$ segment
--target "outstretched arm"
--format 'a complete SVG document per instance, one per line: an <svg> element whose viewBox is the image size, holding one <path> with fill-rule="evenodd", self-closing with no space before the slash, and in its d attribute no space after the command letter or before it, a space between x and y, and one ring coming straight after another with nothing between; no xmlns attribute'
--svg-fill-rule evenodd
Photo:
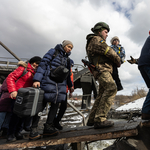
<svg viewBox="0 0 150 150"><path fill-rule="evenodd" d="M130 58L132 59L128 60L127 61L131 64L138 64L138 59L134 59L131 55Z"/></svg>

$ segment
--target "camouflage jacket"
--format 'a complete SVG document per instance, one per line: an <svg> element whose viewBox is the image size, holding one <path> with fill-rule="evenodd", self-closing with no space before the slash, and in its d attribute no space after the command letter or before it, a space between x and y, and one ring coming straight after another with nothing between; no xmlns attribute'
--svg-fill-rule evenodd
<svg viewBox="0 0 150 150"><path fill-rule="evenodd" d="M90 62L96 66L97 66L97 67L101 72L108 71L111 73L112 73L113 69L112 67L113 63L120 64L120 58L114 50L106 44L106 42L99 36L97 36L93 34L89 34L87 37L87 40L86 51Z"/></svg>

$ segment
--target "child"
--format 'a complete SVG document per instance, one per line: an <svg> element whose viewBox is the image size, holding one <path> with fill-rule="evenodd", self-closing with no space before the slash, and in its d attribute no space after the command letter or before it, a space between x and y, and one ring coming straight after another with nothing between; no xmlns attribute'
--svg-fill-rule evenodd
<svg viewBox="0 0 150 150"><path fill-rule="evenodd" d="M120 43L119 45L120 41L119 38L116 36L112 38L110 42L111 42L112 45L111 46L112 49L118 54L121 59L121 64L124 63L125 55L125 51L123 47L122 47ZM116 83L117 87L117 91L123 90L123 88L121 82L119 78L118 70L116 64L113 64L113 71L112 76Z"/></svg>

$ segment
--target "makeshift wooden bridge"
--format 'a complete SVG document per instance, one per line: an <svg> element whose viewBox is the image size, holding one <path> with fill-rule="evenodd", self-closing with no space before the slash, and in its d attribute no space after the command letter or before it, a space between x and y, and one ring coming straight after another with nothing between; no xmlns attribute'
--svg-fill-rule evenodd
<svg viewBox="0 0 150 150"><path fill-rule="evenodd" d="M93 125L92 127L85 126L81 127L71 128L60 131L59 135L54 137L43 138L39 140L33 141L29 141L28 139L28 135L25 136L26 138L22 140L19 140L15 142L9 143L6 142L6 139L1 139L0 142L0 150L5 149L24 148L39 147L46 146L63 144L68 143L74 143L79 144L82 142L89 142L101 140L115 139L125 137L130 137L138 135L138 127L140 123L140 119L135 122L127 123L127 121L115 122L114 126L112 127L100 129L94 129ZM78 150L81 148L77 148Z"/></svg>

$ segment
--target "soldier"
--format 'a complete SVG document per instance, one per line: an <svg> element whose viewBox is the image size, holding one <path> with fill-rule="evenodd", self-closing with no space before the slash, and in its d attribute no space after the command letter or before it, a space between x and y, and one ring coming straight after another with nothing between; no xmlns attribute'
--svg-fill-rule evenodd
<svg viewBox="0 0 150 150"><path fill-rule="evenodd" d="M98 68L99 72L97 70L93 70L93 74L96 79L98 80L99 84L99 93L91 110L87 124L89 126L94 126L95 129L112 126L115 124L111 121L109 121L105 118L107 118L107 114L109 111L111 107L113 101L117 92L117 88L111 74L112 74L113 69L112 67L114 62L119 68L120 66L120 58L113 49L106 44L106 39L110 30L109 26L106 23L102 22L98 22L91 30L94 34L90 34L86 36L87 42L86 47L86 51L90 62Z"/></svg>

